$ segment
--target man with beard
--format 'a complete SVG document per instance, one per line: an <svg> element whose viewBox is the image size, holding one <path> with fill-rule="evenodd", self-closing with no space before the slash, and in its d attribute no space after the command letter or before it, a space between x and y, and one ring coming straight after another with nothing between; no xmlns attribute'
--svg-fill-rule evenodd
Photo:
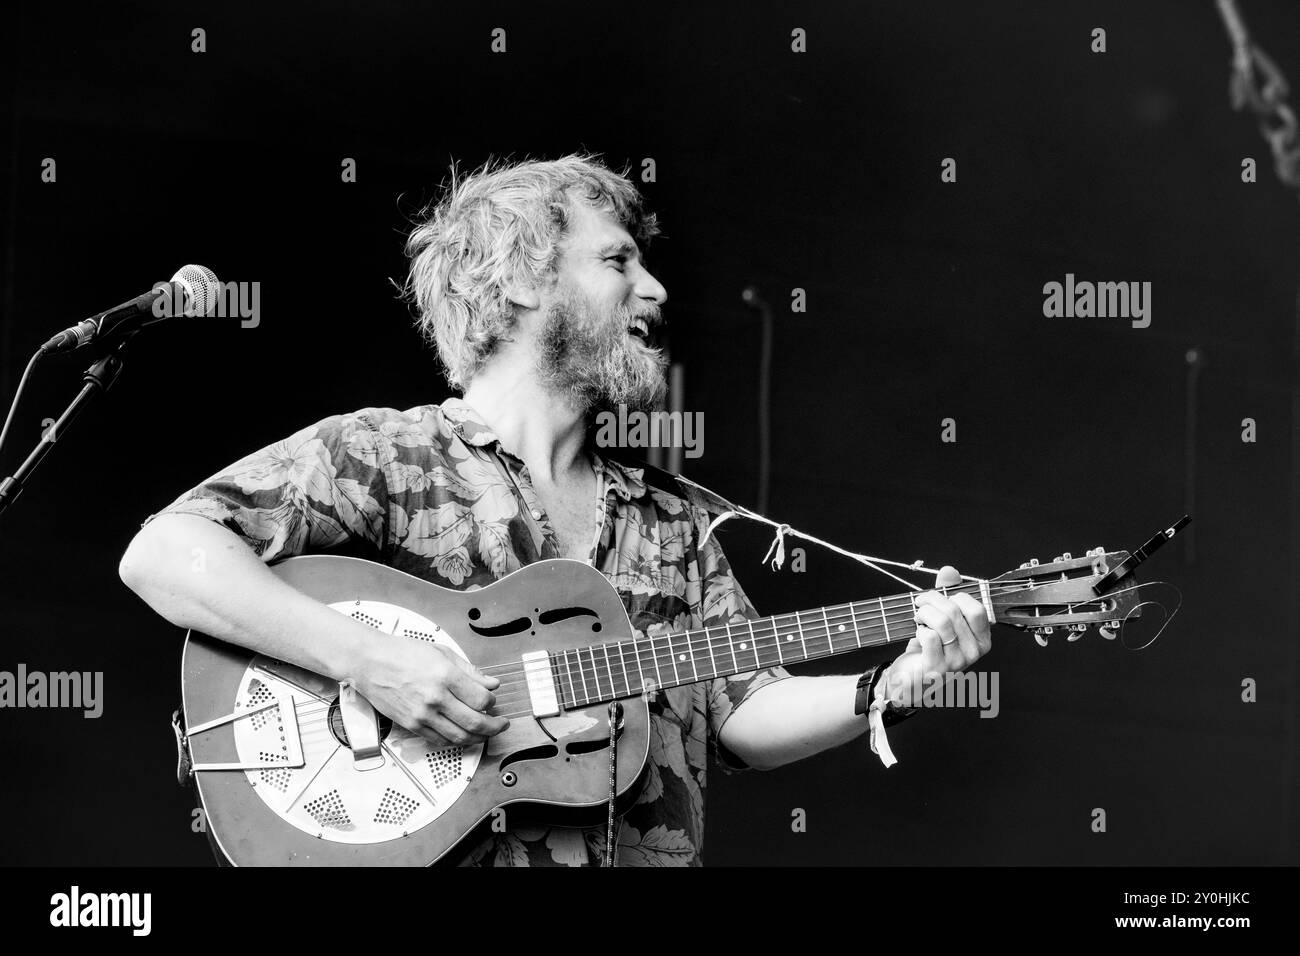
<svg viewBox="0 0 1300 956"><path fill-rule="evenodd" d="M409 236L410 291L423 333L435 343L449 383L464 397L401 411L374 407L325 419L235 463L149 519L122 559L121 578L168 621L338 679L350 678L377 710L440 747L480 743L509 725L490 711L500 682L437 646L375 631L294 590L266 569L266 562L309 551L343 547L448 588L481 587L537 559L564 557L591 563L617 587L636 629L652 633L744 621L757 616L713 536L704 541L707 514L634 468L601 455L591 440L591 422L601 409L654 409L664 394L664 357L648 342L667 292L645 267L639 250L658 230L633 185L591 157L572 155L553 161L490 166L453 184ZM921 675L959 671L987 652L991 638L982 606L969 596L919 595L916 635L892 666L862 675L795 677L778 667L656 692L651 700L651 751L645 787L618 825L617 852L623 865L699 865L707 758L711 750L724 769L773 768L850 741L869 729L864 704L875 703L876 730L906 714ZM601 858L605 828L509 826L464 849L462 862L487 865L586 865ZM960 583L953 569L945 567L939 585ZM191 571L195 553L203 554L204 574Z"/></svg>

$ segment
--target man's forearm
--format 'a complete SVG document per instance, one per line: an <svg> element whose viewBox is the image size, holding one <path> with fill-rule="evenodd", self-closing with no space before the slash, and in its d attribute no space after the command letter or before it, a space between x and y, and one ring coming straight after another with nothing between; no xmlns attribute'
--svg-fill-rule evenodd
<svg viewBox="0 0 1300 956"><path fill-rule="evenodd" d="M868 718L854 713L858 674L814 677L791 677L761 687L752 693L724 723L720 737L724 746L751 766L760 769L771 769L846 743L868 730Z"/></svg>
<svg viewBox="0 0 1300 956"><path fill-rule="evenodd" d="M297 591L274 575L236 534L205 518L191 515L163 515L137 534L123 558L119 569L122 580L159 614L178 627L189 628L337 679L352 676L367 643L382 638L373 631Z"/></svg>

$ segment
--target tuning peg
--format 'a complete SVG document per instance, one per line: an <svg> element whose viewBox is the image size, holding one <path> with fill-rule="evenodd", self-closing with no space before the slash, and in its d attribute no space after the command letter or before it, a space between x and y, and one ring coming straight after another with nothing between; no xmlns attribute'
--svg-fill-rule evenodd
<svg viewBox="0 0 1300 956"><path fill-rule="evenodd" d="M1040 564L1039 560L1035 558L1029 560L1029 567L1035 567Z"/></svg>
<svg viewBox="0 0 1300 956"><path fill-rule="evenodd" d="M1030 564L1027 562L1019 564L1019 569L1026 569L1030 567Z"/></svg>
<svg viewBox="0 0 1300 956"><path fill-rule="evenodd" d="M1107 640L1113 640L1116 638L1116 634L1105 626L1101 626L1098 630L1099 635Z"/></svg>
<svg viewBox="0 0 1300 956"><path fill-rule="evenodd" d="M1069 625L1069 629L1071 633L1067 636L1067 641L1074 642L1080 639L1087 631L1087 624L1080 624L1078 625Z"/></svg>
<svg viewBox="0 0 1300 956"><path fill-rule="evenodd" d="M1057 555L1052 559L1052 563L1060 563L1063 559L1061 555Z"/></svg>
<svg viewBox="0 0 1300 956"><path fill-rule="evenodd" d="M1045 637L1043 636L1044 628L1036 628L1032 631L1035 641L1042 647L1047 647L1048 643Z"/></svg>
<svg viewBox="0 0 1300 956"><path fill-rule="evenodd" d="M1066 552L1062 555L1062 559L1067 561L1072 559L1072 555L1070 552Z"/></svg>

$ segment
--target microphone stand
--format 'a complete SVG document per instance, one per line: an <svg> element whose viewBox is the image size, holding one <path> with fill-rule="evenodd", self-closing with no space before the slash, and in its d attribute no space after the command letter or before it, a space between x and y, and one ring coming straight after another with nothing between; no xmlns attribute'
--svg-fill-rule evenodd
<svg viewBox="0 0 1300 956"><path fill-rule="evenodd" d="M759 455L757 509L760 514L767 512L770 487L771 453L770 399L771 395L771 370L773 347L774 318L770 307L755 286L748 286L742 292L742 300L758 311L762 321L758 407L759 427Z"/></svg>
<svg viewBox="0 0 1300 956"><path fill-rule="evenodd" d="M13 475L0 482L0 513L4 512L21 493L29 476L49 452L64 430L91 401L94 397L107 391L115 381L121 370L123 362L122 358L126 345L137 332L133 331L122 339L110 352L90 366L83 375L84 386L56 422L44 431L38 444Z"/></svg>

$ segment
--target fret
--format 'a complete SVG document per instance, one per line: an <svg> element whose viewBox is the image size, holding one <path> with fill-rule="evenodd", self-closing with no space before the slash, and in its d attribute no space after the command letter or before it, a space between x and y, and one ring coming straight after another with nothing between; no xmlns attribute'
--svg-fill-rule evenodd
<svg viewBox="0 0 1300 956"><path fill-rule="evenodd" d="M812 656L816 657L818 656L822 656L816 647L815 643L816 639L815 632L811 639L812 639L814 643L811 652ZM802 616L804 612L796 612L801 622L802 620Z"/></svg>
<svg viewBox="0 0 1300 956"><path fill-rule="evenodd" d="M758 669L761 665L758 655L758 651L752 621L747 620L746 623L750 633L749 650L753 653L754 659L754 667L746 669Z"/></svg>
<svg viewBox="0 0 1300 956"><path fill-rule="evenodd" d="M603 694L600 684L600 680L598 670L598 666L594 654L594 647L588 646L588 650L593 671L593 680L596 685L598 700Z"/></svg>
<svg viewBox="0 0 1300 956"><path fill-rule="evenodd" d="M781 640L779 626L777 625L775 617L767 618L771 623L773 634L772 633L778 656L778 664L781 665L785 664L781 649Z"/></svg>
<svg viewBox="0 0 1300 956"><path fill-rule="evenodd" d="M743 669L739 666L734 639L731 632L731 623L727 621L726 626L728 639L728 643L733 659L733 665L734 669L733 673L741 673Z"/></svg>
<svg viewBox="0 0 1300 956"><path fill-rule="evenodd" d="M862 647L861 635L856 617L856 614L853 602L849 602L848 606L850 611L855 640L858 648Z"/></svg>
<svg viewBox="0 0 1300 956"><path fill-rule="evenodd" d="M635 692L631 683L626 664L626 659L622 647L622 642L620 641L615 644L615 650L623 677L624 681L625 695L630 696Z"/></svg>
<svg viewBox="0 0 1300 956"><path fill-rule="evenodd" d="M807 631L802 622L803 612L796 612L796 617L799 623L806 646L809 639ZM813 658L818 656L815 640L815 633L811 638L812 644L808 649L808 657Z"/></svg>
<svg viewBox="0 0 1300 956"><path fill-rule="evenodd" d="M614 683L614 676L611 662L609 657L607 645L602 644L601 647L610 679L611 690L614 697L620 696Z"/></svg>
<svg viewBox="0 0 1300 956"><path fill-rule="evenodd" d="M754 623L751 619L749 623L749 627L754 648L756 661L756 666L770 666L770 664L766 664L761 660L760 649L760 642L761 640L754 627Z"/></svg>
<svg viewBox="0 0 1300 956"><path fill-rule="evenodd" d="M624 696L631 696L632 690L627 672L625 660L622 653L621 641L616 643L616 653L619 659L621 669L623 673L624 683Z"/></svg>
<svg viewBox="0 0 1300 956"><path fill-rule="evenodd" d="M667 635L666 639L668 644L668 650L670 662L672 664L674 673L674 684L679 685L682 683L678 669L675 655L672 650L671 635Z"/></svg>
<svg viewBox="0 0 1300 956"><path fill-rule="evenodd" d="M644 673L641 666L639 646L639 640L634 636L631 642L635 659L640 681L638 688L639 693L644 691L646 684Z"/></svg>
<svg viewBox="0 0 1300 956"><path fill-rule="evenodd" d="M809 653L802 625L798 612L795 612L794 616L797 630L798 630L803 653L803 659L809 659Z"/></svg>
<svg viewBox="0 0 1300 956"><path fill-rule="evenodd" d="M582 699L585 704L591 701L591 694L587 676L583 668L579 650L576 648L566 652L566 659L571 652L573 656L572 663L577 666L578 671L579 681L582 686Z"/></svg>
<svg viewBox="0 0 1300 956"><path fill-rule="evenodd" d="M652 682L656 690L663 686L664 682L657 658L654 651L653 638L647 636L646 641L649 645L650 661L654 671ZM640 660L640 650L638 650L638 660ZM643 690L645 685L643 681Z"/></svg>
<svg viewBox="0 0 1300 956"><path fill-rule="evenodd" d="M675 665L685 665L685 658L690 658L690 630L680 634L676 637L684 637L685 641L684 649L680 648L673 648L672 643L672 639L673 635L668 635L668 648L672 650L672 660ZM689 676L681 683L689 683ZM685 670L684 666L681 670Z"/></svg>
<svg viewBox="0 0 1300 956"><path fill-rule="evenodd" d="M883 596L878 599L880 605L882 620L884 624L886 643L893 641L889 631L887 615L883 601Z"/></svg>
<svg viewBox="0 0 1300 956"><path fill-rule="evenodd" d="M674 635L670 633L663 639L668 641L668 657L672 657L672 669L677 675L677 683L681 684L682 682L679 666L681 662L679 659L680 655L672 644L673 637L680 637L680 635Z"/></svg>
<svg viewBox="0 0 1300 956"><path fill-rule="evenodd" d="M609 651L610 645L607 643L603 645L605 649L606 657L610 664L611 676L615 673L613 661L617 661L623 677L623 687L621 692L615 683L615 689L621 698L631 694L631 686L627 678L626 669L621 652L621 647L619 642L613 643L613 658L611 661Z"/></svg>
<svg viewBox="0 0 1300 956"><path fill-rule="evenodd" d="M564 660L564 664L570 690L570 700L575 706L578 701L578 697L572 676L572 672L568 655L568 649L560 653Z"/></svg>
<svg viewBox="0 0 1300 956"><path fill-rule="evenodd" d="M565 664L565 669L569 686L570 695L569 696L570 704L573 705L577 703L577 696L574 687L568 659L568 650L562 654Z"/></svg>
<svg viewBox="0 0 1300 956"><path fill-rule="evenodd" d="M588 682L587 675L581 659L580 650L574 649L574 656L579 668L580 675L584 688L584 703L589 703L593 700Z"/></svg>
<svg viewBox="0 0 1300 956"><path fill-rule="evenodd" d="M696 661L696 651L694 638L692 632L688 630L686 633L687 645L687 652L690 658L693 673L696 681L699 682L700 678Z"/></svg>
<svg viewBox="0 0 1300 956"><path fill-rule="evenodd" d="M760 619L758 623L766 629L770 627L770 633L764 636L770 638L775 647L777 658L776 665L784 664L781 648L781 642L779 630L775 617L769 617L764 619ZM768 666L774 666L770 661Z"/></svg>
<svg viewBox="0 0 1300 956"><path fill-rule="evenodd" d="M822 616L826 627L829 650L832 655L835 650L833 640L833 629L829 621L826 608L824 605L821 609Z"/></svg>
<svg viewBox="0 0 1300 956"><path fill-rule="evenodd" d="M702 630L708 643L708 650L713 673L711 676L716 678L719 674L719 670L717 664L713 651L712 644L711 628L706 627Z"/></svg>

